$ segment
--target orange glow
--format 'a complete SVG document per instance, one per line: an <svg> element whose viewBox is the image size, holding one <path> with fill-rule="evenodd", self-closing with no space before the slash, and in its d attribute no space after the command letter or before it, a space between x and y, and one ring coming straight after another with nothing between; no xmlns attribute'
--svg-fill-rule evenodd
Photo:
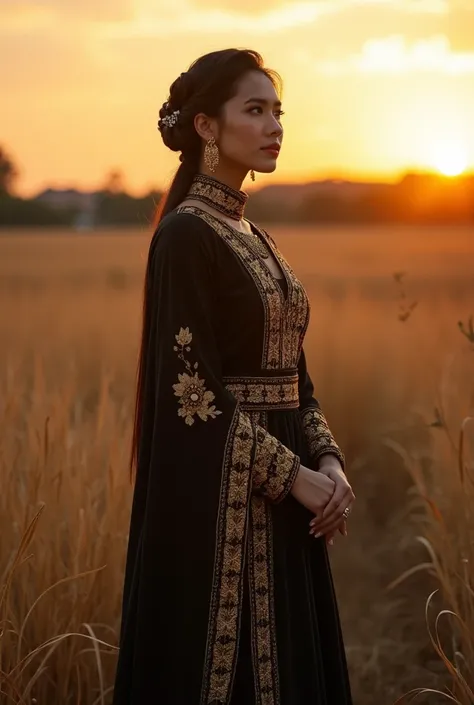
<svg viewBox="0 0 474 705"><path fill-rule="evenodd" d="M406 170L431 168L450 176L474 169L474 4L444 0L228 0L174 0L85 0L43 1L40 9L27 0L0 5L0 81L7 100L2 108L0 142L20 168L18 191L28 196L47 186L98 188L112 169L122 170L126 189L138 195L153 187L165 187L178 165L177 155L165 149L156 128L157 115L172 82L200 54L232 45L258 49L268 65L281 73L284 81L285 139L277 171L270 177L258 174L255 186L278 181L297 182L323 178L337 178L394 180Z"/></svg>

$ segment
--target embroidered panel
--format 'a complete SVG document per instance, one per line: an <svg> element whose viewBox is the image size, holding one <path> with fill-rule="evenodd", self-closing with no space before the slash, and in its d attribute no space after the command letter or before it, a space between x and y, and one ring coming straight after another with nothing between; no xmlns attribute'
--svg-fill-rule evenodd
<svg viewBox="0 0 474 705"><path fill-rule="evenodd" d="M309 322L309 301L303 286L279 251L274 242L265 231L257 228L268 244L278 261L286 279L288 287L287 297L285 298L280 286L266 265L252 250L245 235L216 217L194 206L186 206L179 209L179 212L193 213L209 224L234 252L252 277L261 297L264 310L265 321L263 339L261 365L262 369L287 369L297 367L304 336Z"/></svg>
<svg viewBox="0 0 474 705"><path fill-rule="evenodd" d="M338 457L343 467L345 467L345 456L333 437L324 414L319 407L309 407L301 411L301 417L312 463L314 464L317 459L325 453L332 453Z"/></svg>
<svg viewBox="0 0 474 705"><path fill-rule="evenodd" d="M238 650L238 637L242 604L243 570L247 537L249 500L251 489L251 470L255 445L255 434L248 416L239 412L237 405L229 431L224 457L220 503L218 518L214 572L201 700L201 705L227 705L230 697Z"/></svg>
<svg viewBox="0 0 474 705"><path fill-rule="evenodd" d="M186 425L194 425L196 415L204 421L223 413L215 408L217 407L210 403L216 398L212 391L206 389L205 384L205 380L199 377L198 370L198 362L195 362L193 366L190 361L186 359L185 352L190 352L191 349L192 335L188 327L184 328L181 327L179 332L175 337L178 345L173 348L178 355L179 359L183 361L185 366L186 372L177 375L179 382L173 386L175 396L179 397L180 408L178 410L178 415L184 418Z"/></svg>
<svg viewBox="0 0 474 705"><path fill-rule="evenodd" d="M281 253L272 237L264 230L254 226L262 233L267 240L286 278L288 287L288 296L283 317L281 333L282 337L280 349L280 367L284 369L294 367L298 362L305 334L309 324L310 312L310 303L303 285L296 275L286 259Z"/></svg>
<svg viewBox="0 0 474 705"><path fill-rule="evenodd" d="M299 404L298 373L282 377L224 377L223 381L225 386L235 397L243 410L270 410L298 408Z"/></svg>
<svg viewBox="0 0 474 705"><path fill-rule="evenodd" d="M272 524L270 504L262 497L252 494L251 501L251 513L249 539L249 588L251 617L252 651L256 688L256 705L280 705L280 693L276 638L276 624L274 602ZM267 425L266 413L251 413L252 421L259 424L265 429Z"/></svg>

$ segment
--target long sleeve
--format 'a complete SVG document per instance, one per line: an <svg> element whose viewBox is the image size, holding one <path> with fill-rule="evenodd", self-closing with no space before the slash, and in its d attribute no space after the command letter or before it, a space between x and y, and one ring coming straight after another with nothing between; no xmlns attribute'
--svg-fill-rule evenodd
<svg viewBox="0 0 474 705"><path fill-rule="evenodd" d="M313 469L317 469L318 461L321 456L327 453L334 454L340 461L345 469L345 458L343 452L336 442L319 402L314 396L314 386L307 369L305 353L303 348L298 365L299 381L299 393L300 405L299 409L304 429L310 456L311 465Z"/></svg>
<svg viewBox="0 0 474 705"><path fill-rule="evenodd" d="M261 493L271 502L280 502L289 492L299 468L300 458L260 426L252 422L249 414L240 410L236 398L223 386L221 361L218 342L212 313L217 298L215 268L219 255L218 246L224 246L207 224L190 214L179 214L162 226L152 245L150 260L155 330L155 368L156 406L163 426L181 449L193 444L201 450L201 457L206 463L206 448L221 448L222 456L231 451L239 455L249 467L252 491ZM204 475L206 471L204 467L199 469Z"/></svg>

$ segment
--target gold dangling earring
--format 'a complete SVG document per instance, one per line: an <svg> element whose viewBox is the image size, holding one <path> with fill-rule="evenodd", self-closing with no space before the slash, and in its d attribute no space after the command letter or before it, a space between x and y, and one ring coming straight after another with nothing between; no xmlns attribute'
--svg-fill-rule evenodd
<svg viewBox="0 0 474 705"><path fill-rule="evenodd" d="M255 181L255 173L253 169L250 172L250 176L252 181Z"/></svg>
<svg viewBox="0 0 474 705"><path fill-rule="evenodd" d="M214 173L219 163L219 150L214 137L211 137L208 141L205 147L204 152L204 162L211 172Z"/></svg>

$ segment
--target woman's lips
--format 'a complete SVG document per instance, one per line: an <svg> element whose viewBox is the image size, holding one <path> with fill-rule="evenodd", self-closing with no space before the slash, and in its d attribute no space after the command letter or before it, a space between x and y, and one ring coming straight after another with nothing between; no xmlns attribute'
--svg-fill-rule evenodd
<svg viewBox="0 0 474 705"><path fill-rule="evenodd" d="M276 146L272 146L270 147L262 148L262 152L263 151L275 158L279 156L280 148Z"/></svg>

